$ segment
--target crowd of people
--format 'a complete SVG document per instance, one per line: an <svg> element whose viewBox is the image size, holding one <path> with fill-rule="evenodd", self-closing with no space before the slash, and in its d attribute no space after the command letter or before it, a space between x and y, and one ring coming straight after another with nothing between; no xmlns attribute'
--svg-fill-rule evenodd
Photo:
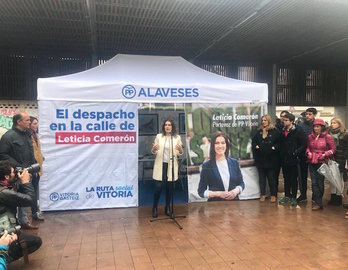
<svg viewBox="0 0 348 270"><path fill-rule="evenodd" d="M300 121L296 121L295 116L288 111L282 111L274 125L271 115L262 115L260 127L252 140L252 148L259 176L259 182L261 194L260 201L263 202L266 200L266 184L268 181L270 193L270 202L274 204L277 200L280 170L282 171L284 182L284 191L285 195L279 200L279 204L289 204L293 206L307 201L308 171L311 180L312 194L312 210L314 211L323 209L324 182L325 177L318 170L323 163L327 163L330 160L334 160L339 164L340 177L339 181L344 182L348 181L347 172L348 166L347 162L348 158L348 134L341 119L336 117L332 119L329 125L325 123L323 119L316 118L317 112L316 108L308 108L303 114L305 118ZM347 208L348 205L342 203L342 198L347 189L345 184L344 191L337 188L334 184L330 183L331 198L328 204L338 206L342 205ZM348 218L348 211L345 216Z"/></svg>
<svg viewBox="0 0 348 270"><path fill-rule="evenodd" d="M23 257L27 262L28 258L27 255L35 251L41 246L42 242L41 238L37 236L20 231L23 230L37 230L39 226L32 223L32 220L41 221L45 220L39 208L38 199L38 189L41 172L41 168L44 158L41 152L41 145L37 134L38 126L38 119L34 117L30 117L27 113L22 112L13 116L13 124L12 129L8 130L1 138L0 143L0 228L4 233L2 238L0 238L0 248L0 265L4 266L8 263ZM39 170L30 170L27 168L32 168L38 163L35 167ZM7 234L7 231L13 231L19 234L14 233ZM31 212L31 218L27 215Z"/></svg>

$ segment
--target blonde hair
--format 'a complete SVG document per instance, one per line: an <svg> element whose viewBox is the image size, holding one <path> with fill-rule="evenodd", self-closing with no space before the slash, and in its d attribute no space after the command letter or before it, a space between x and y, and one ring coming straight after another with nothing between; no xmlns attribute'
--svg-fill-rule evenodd
<svg viewBox="0 0 348 270"><path fill-rule="evenodd" d="M262 123L262 119L265 118L268 122L268 127L267 125L266 130L269 130L275 128L275 127L274 123L270 114L266 114L262 116L261 117L261 121ZM260 122L260 129L262 129L262 126Z"/></svg>
<svg viewBox="0 0 348 270"><path fill-rule="evenodd" d="M341 133L345 131L345 127L343 122L341 118L339 118L335 117L331 119L330 123L330 125L332 121L334 121L338 123L339 125L339 129Z"/></svg>

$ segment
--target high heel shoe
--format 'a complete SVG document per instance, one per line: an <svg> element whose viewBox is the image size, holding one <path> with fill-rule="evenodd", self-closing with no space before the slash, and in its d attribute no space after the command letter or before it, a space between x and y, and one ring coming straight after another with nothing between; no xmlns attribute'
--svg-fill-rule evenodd
<svg viewBox="0 0 348 270"><path fill-rule="evenodd" d="M158 216L158 211L157 207L153 207L152 210L152 216L153 218L157 218Z"/></svg>

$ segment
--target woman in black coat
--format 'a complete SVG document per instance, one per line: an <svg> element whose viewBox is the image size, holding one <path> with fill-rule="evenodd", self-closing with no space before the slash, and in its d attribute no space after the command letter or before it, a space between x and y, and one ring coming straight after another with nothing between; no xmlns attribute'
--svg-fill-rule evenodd
<svg viewBox="0 0 348 270"><path fill-rule="evenodd" d="M332 118L331 123L328 133L333 137L336 148L336 151L334 155L334 160L339 164L339 168L342 177L342 181L347 181L346 165L348 157L348 134L344 126L343 121L339 118ZM331 198L328 204L333 205L338 205L338 206L342 205L342 191L337 190L334 186L330 183Z"/></svg>
<svg viewBox="0 0 348 270"><path fill-rule="evenodd" d="M279 165L279 157L280 135L279 131L275 127L272 120L271 116L268 114L261 116L261 125L259 129L253 138L252 143L252 148L255 161L258 169L260 190L261 192L260 201L263 202L265 201L266 185L266 179L268 180L271 196L270 202L275 203L277 194L276 177L276 170Z"/></svg>

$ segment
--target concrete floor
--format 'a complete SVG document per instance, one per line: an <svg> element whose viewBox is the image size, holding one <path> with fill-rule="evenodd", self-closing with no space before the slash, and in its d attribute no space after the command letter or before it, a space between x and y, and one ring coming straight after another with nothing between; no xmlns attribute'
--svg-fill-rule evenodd
<svg viewBox="0 0 348 270"><path fill-rule="evenodd" d="M151 207L75 211L53 212L45 212L45 222L41 223L36 233L43 239L43 245L39 250L29 256L30 262L27 266L20 260L9 265L8 270L19 270L36 269L40 270L99 269L251 269L347 269L348 241L348 220L343 218L347 209L341 207L327 206L321 211L311 211L311 201L297 206L271 204L268 200L262 204L257 200L244 201L196 203L177 206L175 210L176 215L183 214L187 217L177 221L184 227L181 231L171 219L150 223ZM325 204L327 203L329 192L325 192ZM164 217L162 207L160 207L160 217Z"/></svg>

